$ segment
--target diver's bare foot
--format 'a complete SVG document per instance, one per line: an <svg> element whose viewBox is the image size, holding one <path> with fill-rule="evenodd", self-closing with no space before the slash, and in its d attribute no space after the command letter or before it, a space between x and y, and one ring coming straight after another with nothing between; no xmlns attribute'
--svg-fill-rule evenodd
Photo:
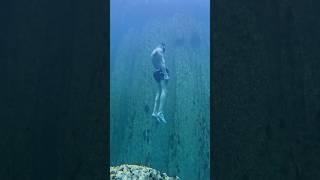
<svg viewBox="0 0 320 180"><path fill-rule="evenodd" d="M160 122L159 118L156 113L152 113L152 117L158 121L159 122Z"/></svg>
<svg viewBox="0 0 320 180"><path fill-rule="evenodd" d="M167 121L166 121L162 112L159 112L157 115L157 116L163 123L167 123Z"/></svg>

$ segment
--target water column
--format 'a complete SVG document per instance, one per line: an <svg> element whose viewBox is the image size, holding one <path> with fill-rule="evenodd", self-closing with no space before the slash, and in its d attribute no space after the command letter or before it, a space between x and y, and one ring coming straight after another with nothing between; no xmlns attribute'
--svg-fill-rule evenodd
<svg viewBox="0 0 320 180"><path fill-rule="evenodd" d="M177 15L165 22L158 21L147 23L142 32L131 30L123 40L121 50L116 55L111 77L111 165L117 165L126 163L146 165L167 173L172 176L177 175L184 179L209 179L209 136L210 132L209 125L209 64L209 27L195 21L189 17ZM167 43L166 62L169 69L171 78L168 85L168 93L166 105L164 110L168 124L160 124L151 118L155 94L157 87L152 75L153 69L150 58L151 51L161 41Z"/></svg>

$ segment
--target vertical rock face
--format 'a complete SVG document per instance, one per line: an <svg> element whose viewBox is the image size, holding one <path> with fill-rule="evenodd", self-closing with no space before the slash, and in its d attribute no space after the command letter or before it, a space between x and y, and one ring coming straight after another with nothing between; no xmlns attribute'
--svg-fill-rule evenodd
<svg viewBox="0 0 320 180"><path fill-rule="evenodd" d="M177 15L165 22L155 21L146 25L141 32L129 31L123 41L119 51L111 62L111 155L111 165L126 163L137 163L146 165L166 172L170 175L176 175L184 179L209 179L209 124L209 33L209 27L198 23L188 17ZM153 71L150 56L151 50L161 42L165 42L167 47L165 56L167 65L170 71L167 101L164 110L168 124L160 124L151 118L157 85L152 76Z"/></svg>
<svg viewBox="0 0 320 180"><path fill-rule="evenodd" d="M316 17L320 14L317 10L318 2L308 0L303 2L282 0L278 1L216 1L214 7L214 17L212 26L214 30L213 73L213 90L214 102L213 106L214 146L213 151L215 152L213 166L215 179L320 179L319 158L320 153L319 140L319 115L320 105L319 97L320 87L318 82L320 77L319 48L319 22Z"/></svg>

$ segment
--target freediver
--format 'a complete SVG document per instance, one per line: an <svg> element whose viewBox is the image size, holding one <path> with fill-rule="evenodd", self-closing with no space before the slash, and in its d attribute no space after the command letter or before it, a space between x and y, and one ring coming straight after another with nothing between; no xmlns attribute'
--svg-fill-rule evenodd
<svg viewBox="0 0 320 180"><path fill-rule="evenodd" d="M153 66L155 69L153 75L154 78L157 84L158 89L156 93L154 106L152 116L154 118L160 122L161 120L163 123L167 123L167 122L164 117L163 109L165 102L167 94L167 86L169 78L169 71L166 66L164 56L165 50L166 48L164 43L161 43L152 51L151 56Z"/></svg>

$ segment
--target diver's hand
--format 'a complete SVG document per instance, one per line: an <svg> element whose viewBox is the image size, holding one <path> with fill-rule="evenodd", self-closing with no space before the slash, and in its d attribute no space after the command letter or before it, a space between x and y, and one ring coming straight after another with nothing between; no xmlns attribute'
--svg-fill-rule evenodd
<svg viewBox="0 0 320 180"><path fill-rule="evenodd" d="M170 79L167 73L166 75L165 73L164 78L165 80L169 80Z"/></svg>

